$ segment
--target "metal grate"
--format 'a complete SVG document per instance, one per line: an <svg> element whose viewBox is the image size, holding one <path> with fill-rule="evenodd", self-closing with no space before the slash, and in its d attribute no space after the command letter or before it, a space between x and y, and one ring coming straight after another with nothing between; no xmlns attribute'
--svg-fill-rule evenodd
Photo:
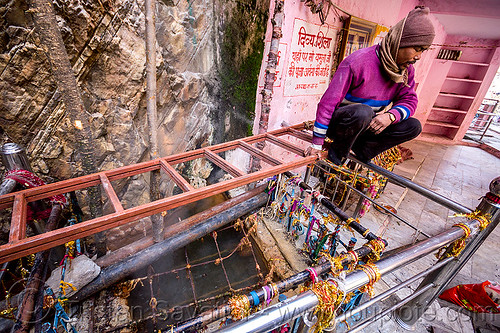
<svg viewBox="0 0 500 333"><path fill-rule="evenodd" d="M462 51L458 50L446 49L441 49L438 54L437 59L450 60L458 61L460 58L462 54Z"/></svg>

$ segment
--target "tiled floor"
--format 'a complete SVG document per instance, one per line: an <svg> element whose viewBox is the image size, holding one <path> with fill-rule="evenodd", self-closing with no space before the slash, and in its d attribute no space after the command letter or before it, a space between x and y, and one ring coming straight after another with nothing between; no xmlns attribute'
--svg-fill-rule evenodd
<svg viewBox="0 0 500 333"><path fill-rule="evenodd" d="M500 175L500 159L478 148L466 146L449 146L432 144L427 142L414 141L403 145L412 150L414 159L406 161L395 168L395 173L406 177L471 209L475 209L484 194L488 193L490 181ZM432 236L451 227L459 219L451 215L455 213L412 191L406 191L397 185L389 184L378 201L393 206L397 206L398 214L419 229ZM500 252L497 247L500 242L500 228L497 228L454 279L449 287L459 284L480 283L486 280L500 282ZM434 302L425 316L426 320L420 320L415 332L427 332L430 325L440 332L474 332L470 318L457 312L442 302ZM425 238L414 230L392 218L372 210L362 219L362 223L372 230L378 230L378 234L386 238L389 243L389 250L413 242L417 237L420 241ZM378 284L377 288L379 292L418 273L437 260L431 255L386 276ZM364 330L363 332L406 332L398 327L393 321L386 317ZM398 297L402 299L415 289L415 285L397 293Z"/></svg>

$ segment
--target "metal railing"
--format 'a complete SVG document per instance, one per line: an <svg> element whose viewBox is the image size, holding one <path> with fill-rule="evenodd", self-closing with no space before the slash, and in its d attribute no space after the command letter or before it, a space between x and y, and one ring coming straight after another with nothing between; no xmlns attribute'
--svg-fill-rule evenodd
<svg viewBox="0 0 500 333"><path fill-rule="evenodd" d="M326 331L333 331L336 325L365 309L389 297L399 290L424 277L424 279L412 295L367 319L355 326L350 328L348 332L357 332L393 311L396 322L406 329L411 329L428 307L446 287L494 229L500 221L500 176L490 183L490 191L483 198L476 210L484 216L490 216L489 224L484 228L484 220L480 218L463 221L460 226L455 225L448 230L407 247L403 247L375 263L382 277L395 270L401 268L448 245L447 254L452 250L450 244L468 235L466 247L458 254L444 255L433 265L405 281L393 287L369 301L350 311L340 314ZM278 304L273 305L246 318L228 325L216 332L267 332L284 324L295 318L303 318L295 321L291 332L309 332L316 321L313 311L319 303L318 296L311 291L307 291ZM392 182L416 191L422 195L455 211L471 215L472 210L406 179L371 164L364 165L384 175ZM347 275L343 281L339 282L345 294L356 290L370 282L369 276L363 270L357 270ZM471 231L470 235L465 234L467 228Z"/></svg>
<svg viewBox="0 0 500 333"><path fill-rule="evenodd" d="M470 134L477 132L482 133L477 141L482 141L488 130L492 124L499 115L495 112L498 106L499 101L494 99L484 99L479 109L469 127Z"/></svg>

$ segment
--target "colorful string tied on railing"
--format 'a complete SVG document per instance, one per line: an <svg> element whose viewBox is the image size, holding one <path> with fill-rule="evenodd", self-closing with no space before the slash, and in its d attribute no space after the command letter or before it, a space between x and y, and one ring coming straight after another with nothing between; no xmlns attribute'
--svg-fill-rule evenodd
<svg viewBox="0 0 500 333"><path fill-rule="evenodd" d="M466 239L470 236L471 232L470 228L467 224L463 223L459 223L452 226L461 228L464 232L464 236L463 236L452 243L450 245L448 248L444 247L440 249L436 255L437 259L443 259L449 257L456 257L462 252L466 245Z"/></svg>
<svg viewBox="0 0 500 333"><path fill-rule="evenodd" d="M438 259L455 256L456 257L462 252L466 245L466 240L471 234L471 229L467 224L463 223L459 223L452 226L461 228L464 232L464 236L450 244L449 248L443 247L435 254ZM464 217L469 220L477 220L479 223L479 230L484 230L491 222L490 215L483 215L480 211L475 211L468 214L464 214L458 213L453 215L452 217Z"/></svg>
<svg viewBox="0 0 500 333"><path fill-rule="evenodd" d="M321 252L322 257L329 261L331 266L330 273L335 277L339 276L341 272L342 272L344 268L342 262L344 258L344 256L334 257L330 255L331 254L326 251L322 251L324 252Z"/></svg>
<svg viewBox="0 0 500 333"><path fill-rule="evenodd" d="M313 328L315 333L320 332L334 325L335 321L336 312L344 297L344 293L339 288L336 281L332 280L320 281L312 284L309 288L302 287L300 292L310 290L318 297L318 304L313 313L318 319Z"/></svg>
<svg viewBox="0 0 500 333"><path fill-rule="evenodd" d="M325 224L320 224L318 221L318 224L320 228L318 235L317 241L314 250L310 255L312 260L316 261L321 251L325 250L325 244L328 239L330 236L329 230L326 226L326 222Z"/></svg>
<svg viewBox="0 0 500 333"><path fill-rule="evenodd" d="M237 295L232 297L231 297L228 302L229 305L231 309L231 315L234 321L235 320L240 320L243 318L247 317L250 313L250 302L247 295Z"/></svg>
<svg viewBox="0 0 500 333"><path fill-rule="evenodd" d="M380 272L378 268L375 264L371 263L366 263L368 264L358 266L358 269L361 270L367 274L369 280L368 284L365 285L358 290L362 291L360 292L367 293L371 299L374 295L373 285L379 280L381 276Z"/></svg>
<svg viewBox="0 0 500 333"><path fill-rule="evenodd" d="M350 257L350 263L347 265L346 270L348 272L352 271L357 267L359 260L358 254L353 250L349 251L342 257L346 258Z"/></svg>
<svg viewBox="0 0 500 333"><path fill-rule="evenodd" d="M317 219L313 216L314 212L314 202L311 207L311 210L309 216L309 222L305 240L306 245L308 245L311 234L313 228L316 223Z"/></svg>
<svg viewBox="0 0 500 333"><path fill-rule="evenodd" d="M372 263L377 261L380 260L380 257L385 248L385 244L382 239L378 238L370 241L363 245L371 249L371 252L365 257L366 259L365 261L368 263Z"/></svg>
<svg viewBox="0 0 500 333"><path fill-rule="evenodd" d="M346 230L350 231L350 232L354 233L353 229L350 226L350 225L352 222L356 222L359 223L359 221L356 217L356 219L352 218L348 218L345 222L344 226Z"/></svg>
<svg viewBox="0 0 500 333"><path fill-rule="evenodd" d="M54 294L51 288L47 287L45 291L46 295L54 300L53 304L55 311L54 320L52 325L50 322L45 322L42 326L42 331L49 333L57 333L57 329L61 324L66 332L77 333L77 330L73 326L76 320L75 318L71 319L67 314L63 307L63 301L59 299L56 299Z"/></svg>
<svg viewBox="0 0 500 333"><path fill-rule="evenodd" d="M483 213L477 210L473 212L468 214L455 213L452 217L464 217L468 219L469 220L477 220L479 223L479 230L484 230L491 222L491 218L490 214L485 214L487 215L481 214Z"/></svg>
<svg viewBox="0 0 500 333"><path fill-rule="evenodd" d="M265 302L268 306L269 305L273 298L279 295L279 291L277 285L274 283L272 283L263 287L262 288L262 289L264 293L264 304Z"/></svg>

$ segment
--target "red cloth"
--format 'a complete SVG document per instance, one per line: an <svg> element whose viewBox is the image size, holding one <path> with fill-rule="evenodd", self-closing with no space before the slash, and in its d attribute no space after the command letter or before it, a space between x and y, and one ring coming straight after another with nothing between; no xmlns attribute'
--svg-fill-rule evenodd
<svg viewBox="0 0 500 333"><path fill-rule="evenodd" d="M487 312L492 313L500 313L500 305L494 302L488 295L485 290L485 286L492 285L488 280L480 284L472 284L458 285L443 292L439 297L440 298L461 306L470 311L483 313ZM497 289L497 287L490 286L490 288ZM497 291L500 292L500 287Z"/></svg>
<svg viewBox="0 0 500 333"><path fill-rule="evenodd" d="M14 180L18 183L27 188L31 188L41 186L46 184L45 182L33 173L29 171L20 169L8 170L4 179L10 179ZM27 213L27 217L28 221L35 219L45 219L49 217L51 210L52 209L48 209L40 212L33 212L28 205ZM67 206L67 200L64 195L60 194L52 196L47 199L52 205L56 204L60 204L63 206Z"/></svg>

